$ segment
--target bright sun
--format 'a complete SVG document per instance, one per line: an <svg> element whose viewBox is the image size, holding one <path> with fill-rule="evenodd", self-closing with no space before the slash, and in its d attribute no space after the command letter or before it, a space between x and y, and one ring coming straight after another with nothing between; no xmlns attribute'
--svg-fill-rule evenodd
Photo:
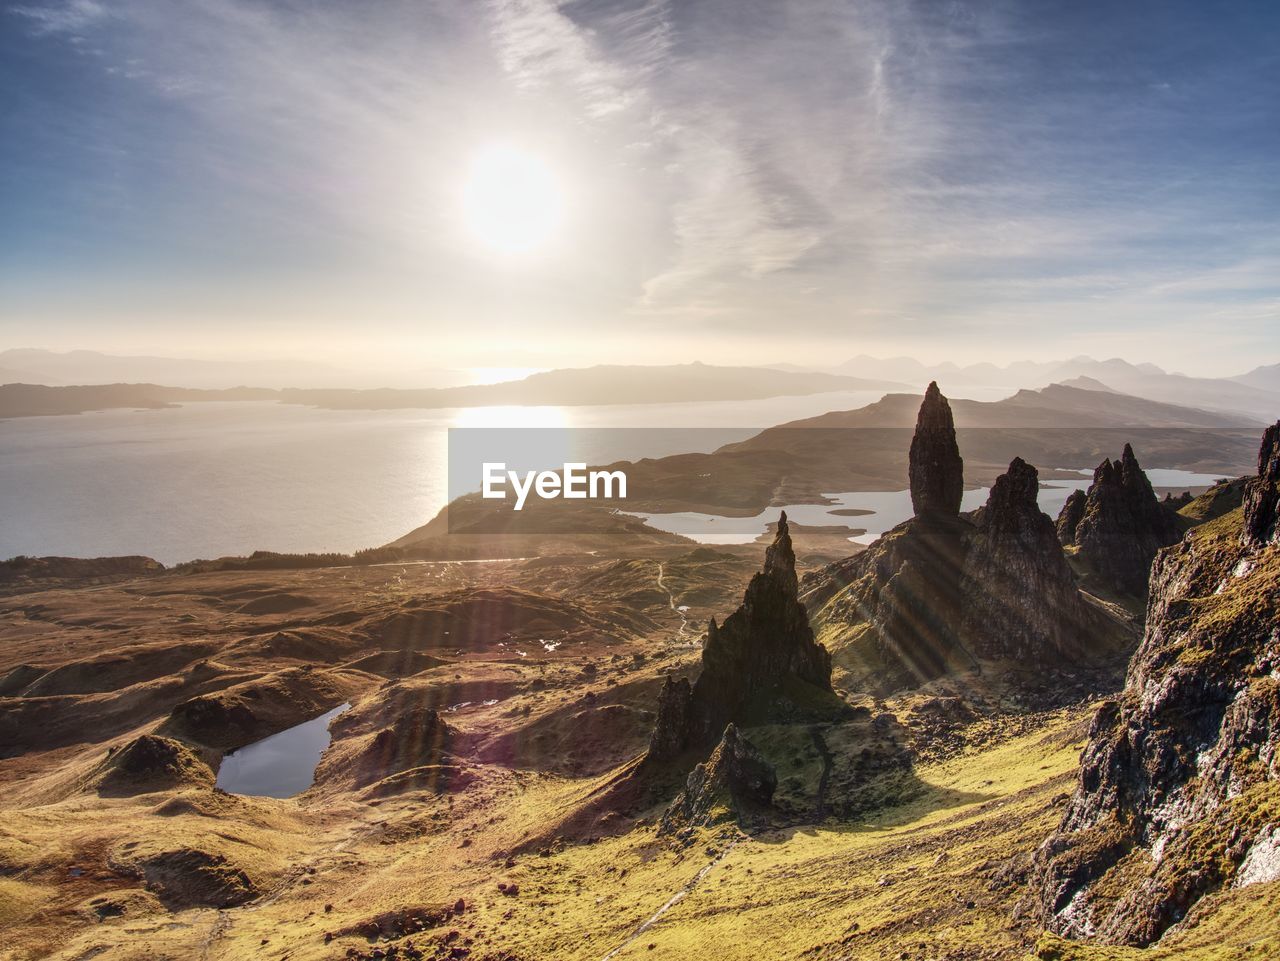
<svg viewBox="0 0 1280 961"><path fill-rule="evenodd" d="M485 149L474 158L463 193L463 208L467 228L478 241L490 249L505 254L522 254L537 250L554 237L564 218L564 197L558 180L549 166L540 157L515 147L497 145Z"/></svg>

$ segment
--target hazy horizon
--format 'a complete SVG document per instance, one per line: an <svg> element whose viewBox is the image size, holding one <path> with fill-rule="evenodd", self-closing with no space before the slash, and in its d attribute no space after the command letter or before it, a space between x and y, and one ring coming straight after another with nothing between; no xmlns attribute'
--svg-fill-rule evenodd
<svg viewBox="0 0 1280 961"><path fill-rule="evenodd" d="M256 386L269 387L430 388L490 384L520 380L554 370L586 370L597 367L622 366L676 367L693 365L841 373L858 378L876 378L877 363L884 364L882 380L908 387L922 386L920 377L953 370L962 377L953 385L962 389L980 383L988 388L1043 387L1054 381L1092 375L1075 373L1070 368L1078 362L1101 365L1119 362L1141 370L1153 363L1145 359L1081 356L1039 359L1023 357L1006 363L982 362L971 364L951 358L930 361L910 355L875 357L866 354L834 355L812 364L763 358L754 363L730 364L715 358L668 359L658 364L624 360L526 366L434 367L388 358L378 363L331 363L303 358L237 356L225 354L174 356L155 354L128 355L84 348L63 351L0 345L0 383L19 381L53 386L113 382L155 382L178 387ZM1248 370L1203 371L1159 369L1170 375L1230 380L1259 368L1277 366L1266 358L1254 358L1258 361ZM904 365L920 365L919 376L909 376L900 369ZM66 363L71 371L103 371L99 374L67 376ZM1001 374L992 376L986 369L994 366ZM40 369L44 360L51 361L48 371ZM1041 383L1038 368L1048 368ZM855 361L869 361L847 369ZM1067 368L1055 373L1053 366Z"/></svg>
<svg viewBox="0 0 1280 961"><path fill-rule="evenodd" d="M858 354L919 356L926 363L1121 356L1192 374L1233 375L1270 361L1280 309L1280 70L1280 9L1256 2L1209 10L1196 3L1061 6L809 1L761 8L672 2L552 2L309 4L210 0L177 16L157 0L32 0L0 7L0 72L8 106L0 115L0 170L4 171L0 312L4 344L190 357L288 358L365 367L540 368L612 363L826 364Z"/></svg>

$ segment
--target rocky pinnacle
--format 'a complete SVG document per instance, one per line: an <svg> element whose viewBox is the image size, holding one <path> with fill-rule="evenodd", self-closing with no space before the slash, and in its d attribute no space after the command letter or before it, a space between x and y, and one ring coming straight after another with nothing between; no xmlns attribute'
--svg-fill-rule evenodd
<svg viewBox="0 0 1280 961"><path fill-rule="evenodd" d="M1126 443L1120 460L1104 459L1096 471L1076 524L1060 524L1059 532L1069 531L1084 560L1089 563L1110 586L1122 592L1140 596L1146 593L1147 579L1153 559L1161 548L1177 542L1182 535L1172 513L1161 506L1130 445Z"/></svg>
<svg viewBox="0 0 1280 961"><path fill-rule="evenodd" d="M963 463L958 448L951 408L935 382L931 382L925 393L919 412L909 457L909 476L912 505L917 517L932 514L958 515L960 509L963 487Z"/></svg>
<svg viewBox="0 0 1280 961"><path fill-rule="evenodd" d="M816 642L803 605L797 600L797 574L786 514L780 516L774 540L766 552L763 568L748 584L741 606L720 624L710 621L702 655L702 669L695 683L668 681L660 695L656 722L649 753L652 759L670 758L686 748L709 748L730 723L753 724L778 722L811 713L813 703L822 703L824 711L840 703L821 696L831 691L831 657L824 647ZM792 700L797 691L806 691L800 705Z"/></svg>
<svg viewBox="0 0 1280 961"><path fill-rule="evenodd" d="M781 511L775 538L766 551L763 572L766 576L777 580L789 597L796 598L798 591L798 580L795 566L796 562L785 511Z"/></svg>

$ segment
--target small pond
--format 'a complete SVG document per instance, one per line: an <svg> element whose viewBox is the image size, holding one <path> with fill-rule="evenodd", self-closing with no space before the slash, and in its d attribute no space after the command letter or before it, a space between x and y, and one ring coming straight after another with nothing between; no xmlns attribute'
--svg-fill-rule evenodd
<svg viewBox="0 0 1280 961"><path fill-rule="evenodd" d="M227 792L243 795L285 798L299 794L311 786L319 759L330 742L329 723L351 705L345 703L324 714L225 755L219 768L216 785Z"/></svg>

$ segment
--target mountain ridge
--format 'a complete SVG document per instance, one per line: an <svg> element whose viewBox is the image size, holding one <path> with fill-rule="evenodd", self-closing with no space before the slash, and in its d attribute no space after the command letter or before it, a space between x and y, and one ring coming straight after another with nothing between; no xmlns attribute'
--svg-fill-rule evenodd
<svg viewBox="0 0 1280 961"><path fill-rule="evenodd" d="M439 409L461 407L527 405L584 406L764 399L777 396L796 396L843 391L895 389L904 386L895 382L819 374L796 374L765 368L716 366L694 363L679 365L604 365L539 372L516 381L424 389L260 388L197 389L152 384L56 385L7 384L0 387L0 418L84 412L91 410L130 407L157 409L183 402L258 400L310 406L326 409Z"/></svg>

